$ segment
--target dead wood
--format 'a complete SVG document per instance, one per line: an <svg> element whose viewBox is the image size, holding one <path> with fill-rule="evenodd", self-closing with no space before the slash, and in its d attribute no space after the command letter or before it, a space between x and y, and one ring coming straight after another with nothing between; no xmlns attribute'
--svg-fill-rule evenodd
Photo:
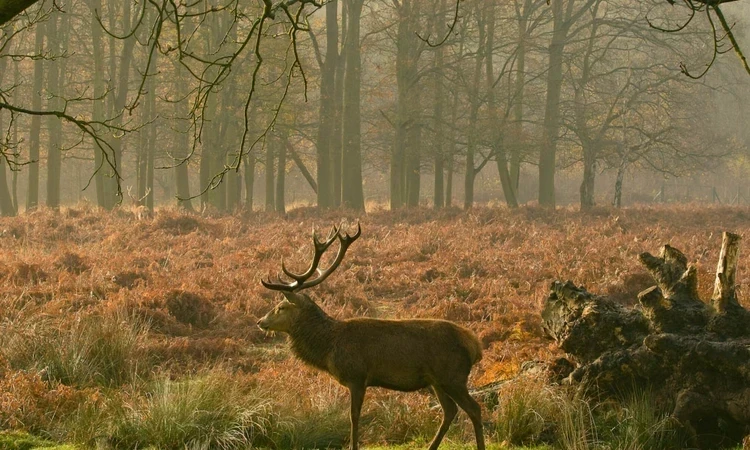
<svg viewBox="0 0 750 450"><path fill-rule="evenodd" d="M632 387L648 387L656 394L656 401L672 410L672 414L684 427L693 445L702 449L738 444L750 431L750 313L738 302L735 283L740 236L725 232L718 265L713 297L708 303L699 298L696 270L683 253L668 245L663 246L658 256L643 252L638 258L657 284L638 294L638 306L628 309L605 297L595 295L569 281L553 283L542 312L545 331L567 354L567 363L557 362L553 366L558 380L579 386L582 390L602 396L616 398Z"/></svg>

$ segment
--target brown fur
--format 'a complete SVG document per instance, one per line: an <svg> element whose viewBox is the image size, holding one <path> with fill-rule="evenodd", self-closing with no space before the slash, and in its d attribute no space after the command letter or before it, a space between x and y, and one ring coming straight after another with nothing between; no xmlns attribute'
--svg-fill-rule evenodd
<svg viewBox="0 0 750 450"><path fill-rule="evenodd" d="M288 332L293 353L307 364L329 373L343 385L349 388L352 397L351 416L351 449L357 449L357 431L359 415L366 388L376 386L402 391L412 391L431 386L444 410L444 419L430 447L433 450L437 448L458 410L457 405L466 411L474 425L478 449L484 450L480 405L469 396L467 385L470 370L481 358L481 343L471 331L449 321L420 319L400 320L386 320L359 318L340 321L329 316L305 294L284 293L286 299L257 323L263 330Z"/></svg>

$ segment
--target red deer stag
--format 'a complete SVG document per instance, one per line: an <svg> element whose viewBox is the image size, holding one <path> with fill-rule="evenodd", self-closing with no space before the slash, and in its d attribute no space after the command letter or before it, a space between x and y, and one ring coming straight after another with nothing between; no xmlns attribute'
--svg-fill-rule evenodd
<svg viewBox="0 0 750 450"><path fill-rule="evenodd" d="M444 418L428 449L437 449L460 407L467 413L474 427L478 450L485 450L480 406L469 394L467 383L471 367L481 359L482 347L476 336L469 330L446 320L413 319L409 320L385 320L366 318L337 320L329 316L307 295L299 292L323 282L341 263L349 246L362 234L359 226L353 237L335 227L322 243L313 231L314 254L309 268L302 274L291 273L282 262L283 273L293 281L287 282L278 277L277 281L261 280L264 287L284 293L285 300L257 322L262 330L288 333L292 352L304 362L316 368L327 372L350 391L351 449L358 450L358 424L366 388L372 386L402 391L413 391L430 386L435 393L443 409ZM340 243L339 250L330 266L324 270L317 267L324 253L337 239Z"/></svg>

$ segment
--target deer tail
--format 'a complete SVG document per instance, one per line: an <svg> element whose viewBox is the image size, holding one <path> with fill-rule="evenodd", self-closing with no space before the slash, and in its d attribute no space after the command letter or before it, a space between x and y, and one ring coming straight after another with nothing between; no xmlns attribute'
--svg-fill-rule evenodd
<svg viewBox="0 0 750 450"><path fill-rule="evenodd" d="M473 365L480 361L482 357L482 345L480 341L474 333L466 329L462 329L460 334L460 338L470 358L472 366Z"/></svg>

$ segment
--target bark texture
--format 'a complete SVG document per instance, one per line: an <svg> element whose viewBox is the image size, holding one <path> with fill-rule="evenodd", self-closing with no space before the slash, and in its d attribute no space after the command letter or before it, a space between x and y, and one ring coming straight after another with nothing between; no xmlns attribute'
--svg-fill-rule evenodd
<svg viewBox="0 0 750 450"><path fill-rule="evenodd" d="M684 427L693 447L714 448L739 443L750 431L750 314L737 300L734 286L739 236L725 232L713 296L710 304L699 299L696 269L680 251L668 245L663 246L658 257L645 252L638 257L657 285L639 293L637 307L627 308L607 298L592 294L570 282L554 282L541 314L545 330L569 356L557 361L551 372L560 380L606 397L617 397L629 386L650 386L661 404L672 408L672 414Z"/></svg>

